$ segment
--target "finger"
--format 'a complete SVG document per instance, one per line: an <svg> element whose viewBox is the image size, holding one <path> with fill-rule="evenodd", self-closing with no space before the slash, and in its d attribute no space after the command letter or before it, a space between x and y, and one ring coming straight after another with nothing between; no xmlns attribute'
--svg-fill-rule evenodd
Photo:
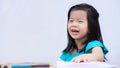
<svg viewBox="0 0 120 68"><path fill-rule="evenodd" d="M73 59L73 62L77 63L84 62L84 59Z"/></svg>
<svg viewBox="0 0 120 68"><path fill-rule="evenodd" d="M83 62L84 62L84 59L81 59L78 61Z"/></svg>
<svg viewBox="0 0 120 68"><path fill-rule="evenodd" d="M84 62L88 62L88 59L84 58Z"/></svg>
<svg viewBox="0 0 120 68"><path fill-rule="evenodd" d="M79 63L79 60L77 59L73 59L73 61L71 62Z"/></svg>

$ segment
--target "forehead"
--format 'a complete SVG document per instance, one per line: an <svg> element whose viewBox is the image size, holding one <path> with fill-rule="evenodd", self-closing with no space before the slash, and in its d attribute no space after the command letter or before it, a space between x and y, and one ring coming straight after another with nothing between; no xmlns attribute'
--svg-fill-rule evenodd
<svg viewBox="0 0 120 68"><path fill-rule="evenodd" d="M70 14L70 18L74 18L83 19L87 19L87 12L83 10L72 10Z"/></svg>

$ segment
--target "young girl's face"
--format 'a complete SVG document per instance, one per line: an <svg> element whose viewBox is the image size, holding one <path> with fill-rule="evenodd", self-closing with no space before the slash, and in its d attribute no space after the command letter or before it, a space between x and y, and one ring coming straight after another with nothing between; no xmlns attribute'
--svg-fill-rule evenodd
<svg viewBox="0 0 120 68"><path fill-rule="evenodd" d="M79 40L86 39L87 38L88 30L88 23L87 16L87 12L82 10L75 10L71 11L69 20L68 21L68 31L70 35L73 39L81 39Z"/></svg>

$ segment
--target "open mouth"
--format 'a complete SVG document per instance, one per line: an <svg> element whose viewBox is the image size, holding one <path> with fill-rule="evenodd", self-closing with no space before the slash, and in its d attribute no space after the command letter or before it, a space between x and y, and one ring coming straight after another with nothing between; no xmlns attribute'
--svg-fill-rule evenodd
<svg viewBox="0 0 120 68"><path fill-rule="evenodd" d="M75 32L79 32L79 30L73 29L70 31Z"/></svg>
<svg viewBox="0 0 120 68"><path fill-rule="evenodd" d="M79 32L79 30L75 29L73 29L70 31L74 34L78 34Z"/></svg>

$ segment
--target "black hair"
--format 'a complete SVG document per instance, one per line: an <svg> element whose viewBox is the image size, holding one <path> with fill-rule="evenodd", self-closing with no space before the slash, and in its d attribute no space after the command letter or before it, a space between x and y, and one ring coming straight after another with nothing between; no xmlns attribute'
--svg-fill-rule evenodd
<svg viewBox="0 0 120 68"><path fill-rule="evenodd" d="M68 22L69 20L71 11L78 10L82 10L87 12L88 27L88 31L89 31L87 39L84 43L86 44L91 41L96 40L97 40L103 43L103 41L100 28L99 23L99 19L98 21L99 15L99 14L96 9L92 6L88 4L84 3L80 4L78 4L74 6L71 7L68 12ZM75 49L77 49L78 51L78 49L74 40L70 35L68 32L68 31L67 29L68 41L67 47L62 51L65 52L71 52Z"/></svg>

